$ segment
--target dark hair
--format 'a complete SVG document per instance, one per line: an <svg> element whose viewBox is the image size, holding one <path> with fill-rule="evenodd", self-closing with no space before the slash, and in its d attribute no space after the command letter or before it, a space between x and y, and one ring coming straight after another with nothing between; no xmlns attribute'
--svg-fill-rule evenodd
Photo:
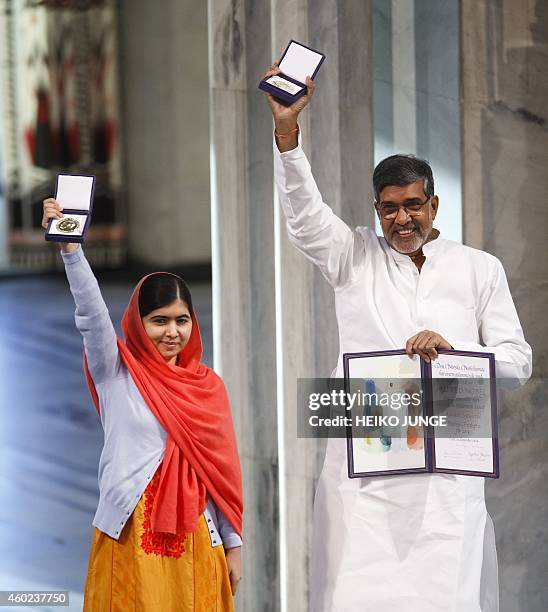
<svg viewBox="0 0 548 612"><path fill-rule="evenodd" d="M429 198L434 195L434 181L431 167L427 161L411 155L396 154L386 158L380 162L376 167L373 174L373 184L375 197L375 201L379 203L380 194L385 187L390 186L403 186L411 184L422 179L425 195Z"/></svg>
<svg viewBox="0 0 548 612"><path fill-rule="evenodd" d="M179 277L175 275L166 273L159 273L149 276L143 283L139 292L139 310L141 318L145 317L152 311L170 304L179 299L186 303L190 314L192 317L193 309L191 295L186 283Z"/></svg>

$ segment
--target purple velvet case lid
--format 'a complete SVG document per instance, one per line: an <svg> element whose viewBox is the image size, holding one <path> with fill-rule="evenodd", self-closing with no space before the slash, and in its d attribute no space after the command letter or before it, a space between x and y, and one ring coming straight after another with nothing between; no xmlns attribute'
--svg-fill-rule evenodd
<svg viewBox="0 0 548 612"><path fill-rule="evenodd" d="M68 215L81 215L86 217L85 223L81 235L73 236L75 235L50 234L50 229L54 220L50 219L45 235L45 240L53 242L83 243L90 225L93 207L96 179L95 175L82 174L74 175L64 174L62 173L57 176L55 192L55 198L57 198L59 185L59 177L64 176L72 176L87 177L92 179L91 193L90 194L89 208L85 209L63 208L63 214Z"/></svg>
<svg viewBox="0 0 548 612"><path fill-rule="evenodd" d="M279 76L303 88L294 94L281 89L268 82L264 78L259 84L259 89L271 94L278 99L288 104L292 104L306 93L307 89L305 83L283 72L282 66L292 45L297 45L314 53L320 56L316 65L310 77L314 79L325 58L324 54L308 46L291 39L280 59L279 66L282 71Z"/></svg>

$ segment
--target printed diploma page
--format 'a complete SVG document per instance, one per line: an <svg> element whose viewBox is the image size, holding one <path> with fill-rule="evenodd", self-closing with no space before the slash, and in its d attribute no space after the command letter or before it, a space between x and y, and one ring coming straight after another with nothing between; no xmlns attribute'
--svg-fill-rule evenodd
<svg viewBox="0 0 548 612"><path fill-rule="evenodd" d="M496 424L496 399L492 374L492 360L471 355L443 353L431 364L432 400L434 410L447 416L445 428L433 426L433 459L434 471L453 472L467 474L492 475L498 471Z"/></svg>

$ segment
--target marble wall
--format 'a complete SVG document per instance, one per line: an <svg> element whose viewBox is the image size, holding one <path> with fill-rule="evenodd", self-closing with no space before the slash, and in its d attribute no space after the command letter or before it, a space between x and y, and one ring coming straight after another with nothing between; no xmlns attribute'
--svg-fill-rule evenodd
<svg viewBox="0 0 548 612"><path fill-rule="evenodd" d="M545 313L548 301L548 210L546 206L548 187L548 79L548 4L542 0L505 0L501 2L482 0L462 0L461 5L461 91L464 239L466 243L484 249L500 258L504 266L525 334L533 349L533 379L521 390L506 397L501 408L501 480L487 483L487 506L494 519L497 541L502 612L539 612L548 609L548 588L546 584L546 568L548 564L548 532L546 528L546 509L548 502L547 384L548 366L548 320Z"/></svg>
<svg viewBox="0 0 548 612"><path fill-rule="evenodd" d="M205 2L165 0L160 11L157 4L141 0L123 0L119 5L120 53L120 76L125 164L126 201L130 256L140 261L168 266L183 264L208 263L210 259L210 207L208 81L208 46L207 7Z"/></svg>

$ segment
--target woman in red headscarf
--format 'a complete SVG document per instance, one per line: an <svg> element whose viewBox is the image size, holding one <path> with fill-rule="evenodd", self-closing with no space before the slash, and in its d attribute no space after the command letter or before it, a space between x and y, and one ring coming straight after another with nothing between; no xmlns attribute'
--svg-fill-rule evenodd
<svg viewBox="0 0 548 612"><path fill-rule="evenodd" d="M218 611L233 610L233 596L241 576L242 487L240 467L227 393L221 379L200 361L203 347L190 293L182 279L169 273L154 273L143 278L136 286L122 320L124 341L117 337L95 278L79 245L63 243L61 250L70 287L76 303L76 324L84 339L84 365L90 391L106 436L99 466L99 498L84 598L84 611L97 612L104 610ZM47 227L49 220L62 218L61 206L52 198L44 201L43 227Z"/></svg>

